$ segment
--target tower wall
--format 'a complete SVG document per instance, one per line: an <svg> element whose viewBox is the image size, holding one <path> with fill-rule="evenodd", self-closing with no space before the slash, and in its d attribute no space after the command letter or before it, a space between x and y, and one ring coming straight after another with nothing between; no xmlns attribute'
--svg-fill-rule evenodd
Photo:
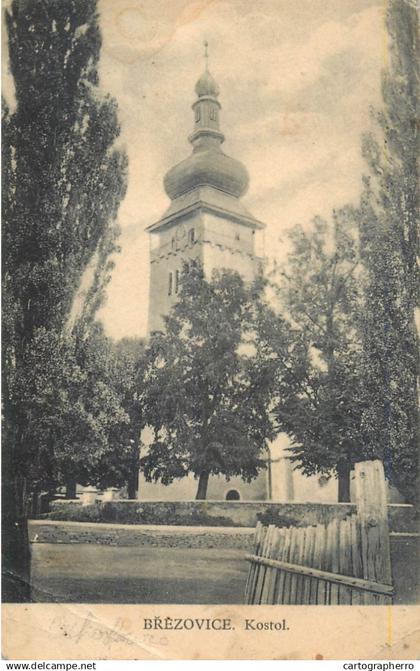
<svg viewBox="0 0 420 671"><path fill-rule="evenodd" d="M151 259L150 274L149 307L148 327L149 333L163 329L164 323L163 316L168 314L178 298L183 262L198 261L203 262L202 246L203 228L201 213L197 211L186 219L158 233L151 235L155 239L155 243L150 252ZM191 231L195 231L191 240Z"/></svg>
<svg viewBox="0 0 420 671"><path fill-rule="evenodd" d="M225 269L238 272L245 281L252 281L256 276L260 260L254 256L254 238L253 229L205 212L203 216L204 232L203 257L203 265L206 276L210 277L214 269L220 270Z"/></svg>

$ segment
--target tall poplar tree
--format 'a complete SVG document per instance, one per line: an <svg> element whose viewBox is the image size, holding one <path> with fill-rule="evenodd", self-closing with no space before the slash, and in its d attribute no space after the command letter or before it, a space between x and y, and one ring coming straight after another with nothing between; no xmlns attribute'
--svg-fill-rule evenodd
<svg viewBox="0 0 420 671"><path fill-rule="evenodd" d="M15 85L16 108L11 113L6 109L4 124L6 139L3 205L4 218L3 235L3 385L5 417L3 511L3 598L9 602L29 599L30 562L26 520L28 499L34 480L39 479L40 454L51 453L55 446L47 441L34 445L27 434L33 408L18 395L21 382L28 374L26 363L40 346L39 357L45 353L45 337L59 343L66 335L75 295L89 266L93 277L82 312L85 326L92 319L110 274L109 254L116 249L115 242L118 232L115 220L126 182L126 156L114 146L119 134L116 101L100 93L98 71L101 43L96 0L14 0L6 14L10 69Z"/></svg>
<svg viewBox="0 0 420 671"><path fill-rule="evenodd" d="M419 45L418 15L413 5L405 0L388 0L387 23L389 38L389 63L382 80L383 109L375 115L379 130L364 137L363 152L371 172L364 180L364 189L359 216L362 257L365 270L365 305L362 323L364 366L364 394L367 404L362 423L365 443L372 455L383 459L387 476L409 502L414 500L418 486L419 414L418 410L419 340L414 319L419 297L419 275L416 258L419 252L419 236L417 212L419 135L418 131Z"/></svg>

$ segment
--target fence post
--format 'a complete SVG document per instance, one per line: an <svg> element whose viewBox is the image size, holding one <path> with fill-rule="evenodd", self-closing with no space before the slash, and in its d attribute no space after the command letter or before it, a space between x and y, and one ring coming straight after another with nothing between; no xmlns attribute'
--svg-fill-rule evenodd
<svg viewBox="0 0 420 671"><path fill-rule="evenodd" d="M361 550L363 570L363 578L385 584L392 585L389 538L386 485L383 466L380 460L360 462L355 464L355 493L358 521L361 533ZM365 593L365 603L389 603L389 597L381 597Z"/></svg>

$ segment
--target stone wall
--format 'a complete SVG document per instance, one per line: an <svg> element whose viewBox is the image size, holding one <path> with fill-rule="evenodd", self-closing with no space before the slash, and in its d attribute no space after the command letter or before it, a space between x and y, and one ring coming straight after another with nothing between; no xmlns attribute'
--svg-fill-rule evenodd
<svg viewBox="0 0 420 671"><path fill-rule="evenodd" d="M54 521L48 520L31 520L29 524L29 534L31 543L70 544L84 544L118 546L144 546L162 548L196 548L209 549L213 548L236 549L251 551L253 546L254 529L247 528L166 526L105 524Z"/></svg>
<svg viewBox="0 0 420 671"><path fill-rule="evenodd" d="M127 501L97 502L96 504L82 506L80 501L57 500L51 504L51 512L42 518L53 520L133 524L235 527L254 527L259 520L265 524L272 523L278 526L303 526L328 522L334 518L342 519L347 515L355 511L355 504L289 503L279 503L259 501L171 501ZM391 531L408 532L416 532L418 525L412 505L394 504L388 506Z"/></svg>

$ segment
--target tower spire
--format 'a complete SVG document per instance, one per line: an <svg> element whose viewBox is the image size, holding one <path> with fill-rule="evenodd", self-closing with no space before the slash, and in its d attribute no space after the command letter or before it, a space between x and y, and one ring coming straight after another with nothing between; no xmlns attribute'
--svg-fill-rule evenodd
<svg viewBox="0 0 420 671"><path fill-rule="evenodd" d="M241 163L223 153L220 147L224 140L224 135L220 129L220 122L219 118L221 107L219 100L219 87L208 69L208 44L206 39L203 43L206 67L196 84L195 89L197 98L192 105L194 116L194 125L192 134L188 138L193 147L192 155L166 173L164 181L166 191L173 202L182 194L204 185L238 198L246 191L248 184L248 173Z"/></svg>
<svg viewBox="0 0 420 671"><path fill-rule="evenodd" d="M220 145L224 140L223 134L220 130L219 123L219 113L221 106L218 100L219 92L219 88L208 67L209 56L208 45L208 40L203 41L204 48L205 70L197 82L195 88L197 99L192 106L194 113L194 129L192 134L189 138L195 149L214 144Z"/></svg>
<svg viewBox="0 0 420 671"><path fill-rule="evenodd" d="M208 54L208 41L206 40L204 40L204 53L205 65L205 69L208 73L209 52Z"/></svg>

